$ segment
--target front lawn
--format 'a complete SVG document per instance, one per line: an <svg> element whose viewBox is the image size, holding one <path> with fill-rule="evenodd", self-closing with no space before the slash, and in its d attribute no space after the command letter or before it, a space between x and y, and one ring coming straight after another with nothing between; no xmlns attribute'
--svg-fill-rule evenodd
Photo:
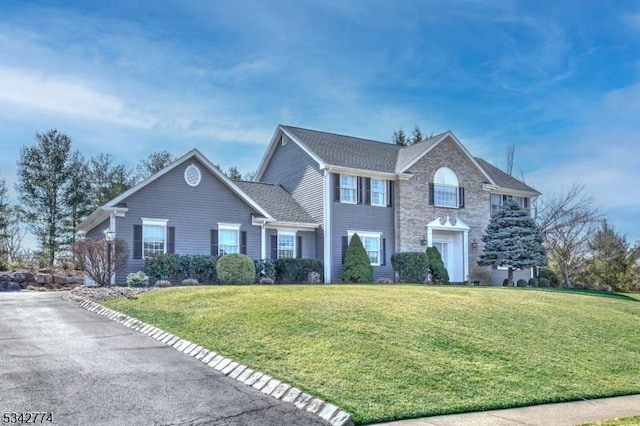
<svg viewBox="0 0 640 426"><path fill-rule="evenodd" d="M107 305L242 362L331 402L352 413L355 423L364 423L458 412L510 407L549 402L635 393L640 392L640 301L629 296L605 297L596 293L576 293L527 289L466 287L318 285L314 286L219 286L170 288L143 294L138 299L110 301Z"/></svg>
<svg viewBox="0 0 640 426"><path fill-rule="evenodd" d="M609 420L592 423L586 424L581 426L636 426L640 425L640 416L633 416L635 417L620 418Z"/></svg>

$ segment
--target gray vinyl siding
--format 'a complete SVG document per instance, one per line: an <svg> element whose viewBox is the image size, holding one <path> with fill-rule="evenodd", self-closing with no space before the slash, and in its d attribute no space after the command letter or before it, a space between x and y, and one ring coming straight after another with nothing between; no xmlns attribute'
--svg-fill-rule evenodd
<svg viewBox="0 0 640 426"><path fill-rule="evenodd" d="M302 238L302 258L308 259L312 259L316 258L315 247L315 235L314 231L296 231L296 257L297 255L297 238L300 237ZM277 230L273 229L266 229L266 257L271 259L271 252L272 248L271 243L271 236L277 236Z"/></svg>
<svg viewBox="0 0 640 426"><path fill-rule="evenodd" d="M395 240L394 211L393 207L385 207L355 204L348 204L337 201L331 201L331 258L332 262L331 271L331 282L337 283L341 282L340 275L342 264L342 236L347 236L348 231L373 232L382 232L381 238L385 239L386 245L386 265L374 266L374 281L380 278L388 278L393 280L394 274L390 259L395 250ZM332 184L331 191L335 190ZM331 200L335 199L332 194Z"/></svg>
<svg viewBox="0 0 640 426"><path fill-rule="evenodd" d="M104 230L110 227L110 219L107 219L86 233L86 238L104 237ZM117 233L116 236L117 238L121 238L120 237Z"/></svg>
<svg viewBox="0 0 640 426"><path fill-rule="evenodd" d="M125 283L127 274L141 270L144 265L144 259L133 259L133 226L142 224L141 218L168 219L167 227L175 227L175 254L210 254L210 230L217 228L217 223L227 223L240 224L240 231L247 231L247 255L255 260L261 257L260 227L251 225L253 209L247 204L195 159L191 159L150 183L124 200L128 208L125 217L118 217L116 225L117 237L125 240L129 247L130 258L125 270L116 274L116 283L121 284ZM184 180L184 169L191 164L197 164L202 175L201 183L195 187L188 186Z"/></svg>
<svg viewBox="0 0 640 426"><path fill-rule="evenodd" d="M324 214L323 207L323 173L316 162L297 144L284 135L288 142L283 147L279 139L272 156L261 178L261 182L280 184L318 223L322 223Z"/></svg>

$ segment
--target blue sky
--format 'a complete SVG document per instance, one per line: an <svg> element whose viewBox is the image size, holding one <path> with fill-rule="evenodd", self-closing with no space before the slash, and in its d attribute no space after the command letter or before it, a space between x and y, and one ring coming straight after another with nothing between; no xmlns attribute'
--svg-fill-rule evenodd
<svg viewBox="0 0 640 426"><path fill-rule="evenodd" d="M35 134L55 127L73 137L74 146L87 157L106 151L131 166L153 151L164 149L178 156L196 147L215 163L237 166L243 172L255 169L278 123L294 125L388 141L396 128L412 129L417 123L426 134L451 129L473 154L504 168L506 146L515 144L515 173L549 196L568 189L574 181L582 181L612 224L632 242L640 238L640 155L640 4L634 2L460 0L456 1L299 0L169 1L4 1L0 3L0 174L13 187L20 147L33 144Z"/></svg>

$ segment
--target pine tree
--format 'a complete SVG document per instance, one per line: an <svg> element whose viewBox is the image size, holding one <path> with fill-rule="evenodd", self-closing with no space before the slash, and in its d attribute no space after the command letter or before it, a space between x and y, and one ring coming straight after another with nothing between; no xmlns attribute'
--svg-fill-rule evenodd
<svg viewBox="0 0 640 426"><path fill-rule="evenodd" d="M506 203L503 209L496 213L491 219L485 234L482 238L484 248L477 265L484 266L508 267L508 282L513 283L513 270L547 265L546 251L543 245L541 232L527 211L520 208L516 202L512 200Z"/></svg>
<svg viewBox="0 0 640 426"><path fill-rule="evenodd" d="M134 181L131 170L124 165L113 165L114 159L112 155L103 153L91 158L89 162L89 167L91 179L90 204L92 211L96 209L127 190L133 185Z"/></svg>
<svg viewBox="0 0 640 426"><path fill-rule="evenodd" d="M72 247L76 240L76 235L75 228L81 222L92 212L90 196L91 188L89 167L82 156L76 151L71 157L69 166L71 171L68 190L65 195L65 202L68 206L70 210L69 216L67 217L66 226L68 230L67 244Z"/></svg>
<svg viewBox="0 0 640 426"><path fill-rule="evenodd" d="M4 249L5 244L4 243L7 238L9 238L8 228L9 226L9 218L10 208L8 200L6 183L4 179L0 179L0 261L6 257L7 255Z"/></svg>
<svg viewBox="0 0 640 426"><path fill-rule="evenodd" d="M345 257L341 273L341 281L349 283L369 283L373 282L373 269L370 263L370 260L358 234L354 234L351 238L349 245L346 251Z"/></svg>
<svg viewBox="0 0 640 426"><path fill-rule="evenodd" d="M605 220L602 224L589 243L589 248L591 252L591 256L587 262L587 272L588 276L598 288L604 289L608 286L617 291L629 291L633 286L631 274L634 265L635 265L638 255L636 248L630 249L629 244L624 236L617 234L611 225Z"/></svg>
<svg viewBox="0 0 640 426"><path fill-rule="evenodd" d="M403 146L408 146L408 142L407 137L403 129L401 127L398 131L394 130L393 135L393 141L396 145Z"/></svg>
<svg viewBox="0 0 640 426"><path fill-rule="evenodd" d="M419 126L417 125L416 125L412 132L412 135L410 140L409 141L408 145L411 145L422 142L425 138Z"/></svg>

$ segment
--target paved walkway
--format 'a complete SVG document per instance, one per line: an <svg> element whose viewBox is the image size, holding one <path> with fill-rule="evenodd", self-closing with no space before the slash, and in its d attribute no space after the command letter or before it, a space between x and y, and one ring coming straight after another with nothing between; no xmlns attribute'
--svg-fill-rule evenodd
<svg viewBox="0 0 640 426"><path fill-rule="evenodd" d="M62 425L288 425L323 426L327 424L318 417L271 397L226 376L192 357L185 355L154 339L61 299L61 293L17 293L0 293L0 413L43 412L52 413L53 424Z"/></svg>
<svg viewBox="0 0 640 426"><path fill-rule="evenodd" d="M640 395L632 395L618 397L572 402L549 404L517 408L430 417L378 424L388 426L518 426L574 426L586 423L622 417L627 417L640 415Z"/></svg>

